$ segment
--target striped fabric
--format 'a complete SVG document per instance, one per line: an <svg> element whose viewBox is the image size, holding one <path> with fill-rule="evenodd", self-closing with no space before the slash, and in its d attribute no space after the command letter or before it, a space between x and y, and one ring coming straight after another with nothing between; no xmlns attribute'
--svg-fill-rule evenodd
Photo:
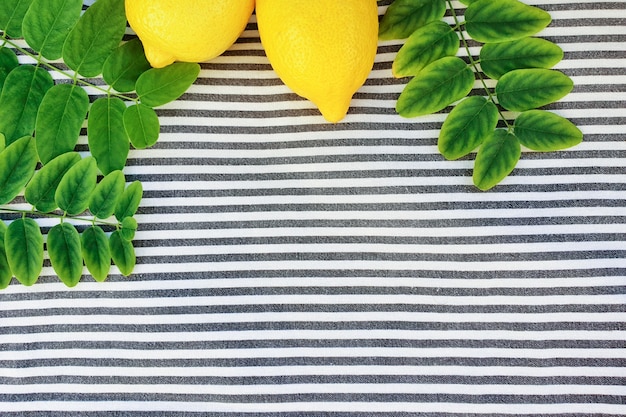
<svg viewBox="0 0 626 417"><path fill-rule="evenodd" d="M31 288L15 283L0 293L0 416L220 416L229 417L606 416L626 415L626 1L528 0L551 13L554 22L540 35L561 45L566 55L557 68L574 78L575 91L549 109L572 120L586 135L583 144L568 150L545 154L525 151L515 172L490 192L478 192L471 184L472 158L446 162L437 151L436 138L446 113L406 120L396 115L393 105L407 80L392 78L389 69L401 42L381 41L374 71L354 100L349 116L336 126L324 122L310 103L295 96L278 80L264 56L253 17L241 39L225 55L203 65L199 80L180 100L159 109L163 136L154 148L132 152L125 172L129 180L142 180L145 189L136 238L138 265L129 279L114 272L107 283L96 283L88 276L73 290L61 285L47 262L41 280ZM389 2L378 2L381 16ZM453 0L459 15L465 6Z"/></svg>

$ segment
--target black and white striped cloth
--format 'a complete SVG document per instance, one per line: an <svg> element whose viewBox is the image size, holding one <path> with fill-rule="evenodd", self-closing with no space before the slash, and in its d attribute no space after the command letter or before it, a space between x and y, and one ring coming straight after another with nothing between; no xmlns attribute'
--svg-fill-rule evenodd
<svg viewBox="0 0 626 417"><path fill-rule="evenodd" d="M557 68L573 78L576 90L550 109L572 120L586 135L582 145L554 153L525 152L515 172L490 192L478 192L471 184L472 158L447 162L437 153L436 140L445 113L405 120L394 113L395 101L406 81L393 79L389 70L400 42L381 42L374 70L365 86L356 94L349 116L336 126L324 122L310 103L293 95L271 70L260 44L254 16L240 40L226 54L204 65L197 83L179 100L159 109L163 134L154 148L132 152L126 171L128 180L142 180L145 189L136 238L138 265L129 279L114 273L105 284L86 277L72 290L59 283L48 263L39 282L31 288L16 284L0 292L0 416L220 416L229 417L593 416L626 416L626 1L527 0L551 13L554 22L540 35L561 45L566 55ZM380 1L381 16L390 1Z"/></svg>

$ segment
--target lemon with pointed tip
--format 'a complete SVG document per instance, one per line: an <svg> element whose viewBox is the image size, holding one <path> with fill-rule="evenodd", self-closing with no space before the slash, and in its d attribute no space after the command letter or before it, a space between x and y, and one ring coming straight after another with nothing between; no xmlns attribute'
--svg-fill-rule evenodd
<svg viewBox="0 0 626 417"><path fill-rule="evenodd" d="M236 41L245 28L254 9L254 0L125 0L126 15L130 26L142 41L147 59L153 67L158 68L166 66L176 61L189 62L205 62L222 54Z"/></svg>
<svg viewBox="0 0 626 417"><path fill-rule="evenodd" d="M327 120L334 123L340 121L347 114L353 95L366 81L373 67L377 49L378 37L378 9L376 0L256 0L256 14L259 33L267 57L272 67L284 83L296 93L313 102Z"/></svg>

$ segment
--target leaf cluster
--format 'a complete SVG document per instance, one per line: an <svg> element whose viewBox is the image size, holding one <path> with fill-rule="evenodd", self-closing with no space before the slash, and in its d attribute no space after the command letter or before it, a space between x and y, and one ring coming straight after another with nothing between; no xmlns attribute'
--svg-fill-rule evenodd
<svg viewBox="0 0 626 417"><path fill-rule="evenodd" d="M583 138L582 132L568 120L542 108L561 99L573 90L573 81L565 74L552 68L563 59L563 50L552 42L535 36L552 22L548 12L517 0L461 0L467 7L462 21L449 0L395 0L388 8L381 21L379 37L383 40L405 39L392 64L392 72L397 77L406 77L410 79L397 100L396 110L403 117L415 117L439 112L450 106L454 106L443 123L438 140L438 149L446 159L453 160L465 157L477 150L474 163L473 182L480 190L488 190L496 185L512 172L521 156L522 146L535 151L555 151L577 145ZM481 46L478 58L471 55L469 45L470 39ZM442 20L448 8L454 20L454 26ZM467 61L457 55L462 45L468 53ZM485 92L481 95L472 93L477 82ZM487 78L494 80L495 88L488 88Z"/></svg>
<svg viewBox="0 0 626 417"><path fill-rule="evenodd" d="M0 182L3 186L0 198L0 204L5 204L17 197L17 193L24 189L24 199L40 214L54 215L61 221L48 230L45 244L51 265L61 280L68 286L76 285L83 274L83 264L97 281L106 280L112 261L116 264L122 274L129 275L135 267L136 258L132 242L137 226L134 216L138 209L143 193L141 182L135 181L127 185L124 174L119 170L111 172L98 181L98 170L94 156L83 156L73 151L59 155L36 171L37 157L34 138L27 136L13 142L0 153ZM14 275L23 285L31 285L36 282L43 268L44 256L44 233L38 223L30 217L24 215L7 224L0 221L0 288L6 287ZM80 233L70 219L87 221L90 225ZM113 230L108 236L105 227Z"/></svg>
<svg viewBox="0 0 626 417"><path fill-rule="evenodd" d="M195 82L200 70L196 63L176 63L161 69L150 68L139 39L126 36L127 24L123 0L99 0L84 10L82 0L2 0L0 8L0 213L22 214L19 218L0 223L0 287L7 286L13 276L26 285L32 285L38 278L44 263L45 248L56 273L68 285L75 285L80 278L84 264L95 280L105 280L112 260L124 275L130 274L136 264L132 241L137 225L134 215L141 201L142 185L136 181L127 186L123 172L131 148L142 149L156 144L161 130L156 108L177 99ZM59 223L47 231L35 220L40 217L58 217ZM83 156L76 151L79 138L86 131L89 153ZM15 210L10 207L22 194L33 210ZM80 233L71 220L87 221L89 226ZM107 85L102 86L94 77L101 77Z"/></svg>

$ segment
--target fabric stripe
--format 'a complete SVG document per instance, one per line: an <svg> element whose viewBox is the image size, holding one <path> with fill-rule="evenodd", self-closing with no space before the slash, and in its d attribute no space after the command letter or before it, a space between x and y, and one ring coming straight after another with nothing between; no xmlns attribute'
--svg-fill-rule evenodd
<svg viewBox="0 0 626 417"><path fill-rule="evenodd" d="M142 180L144 191L135 243L138 264L132 277L122 277L114 266L108 282L96 283L88 275L72 290L59 283L47 258L40 281L30 288L14 283L0 293L0 414L8 416L177 416L236 417L609 416L626 415L626 98L626 3L619 1L527 0L551 13L553 23L538 35L561 45L565 59L555 67L575 80L574 92L546 108L571 120L585 133L583 144L551 154L525 150L515 171L491 192L478 192L471 183L473 156L446 162L437 151L437 135L450 107L437 114L409 120L397 116L393 107L408 79L394 79L389 69L402 42L380 41L374 70L354 98L348 117L337 125L326 124L311 103L294 95L276 76L262 51L254 15L239 40L223 55L203 65L198 81L179 100L157 109L162 126L161 140L151 149L131 151L125 172L128 181ZM85 130L77 149L88 152ZM471 41L469 53L477 57L480 45ZM462 16L465 6L453 0L456 12ZM381 16L391 1L378 1ZM42 219L44 231L56 222ZM471 94L484 94L478 82ZM101 93L88 89L92 101Z"/></svg>

